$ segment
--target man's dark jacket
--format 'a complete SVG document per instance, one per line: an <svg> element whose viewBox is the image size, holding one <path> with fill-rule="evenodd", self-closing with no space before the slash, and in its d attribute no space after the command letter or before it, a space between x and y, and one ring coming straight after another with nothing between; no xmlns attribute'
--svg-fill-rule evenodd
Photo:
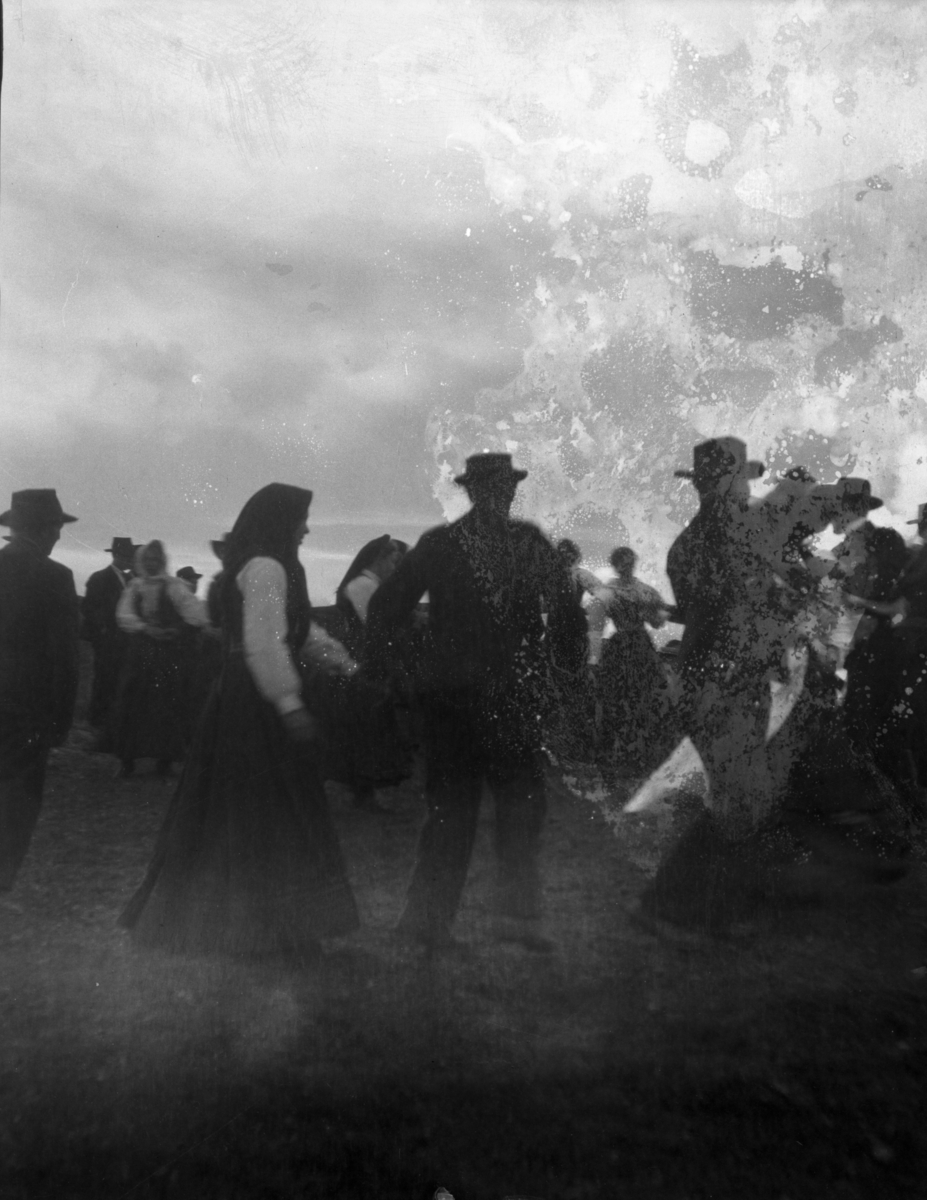
<svg viewBox="0 0 927 1200"><path fill-rule="evenodd" d="M474 509L456 522L427 531L403 559L394 575L380 586L371 600L367 623L367 661L373 670L390 658L424 593L428 595L428 621L415 674L419 692L496 691L520 686L530 674L541 678L550 666L572 674L583 667L586 651L586 619L575 595L569 572L545 536L531 523L510 519L486 520Z"/></svg>
<svg viewBox="0 0 927 1200"><path fill-rule="evenodd" d="M0 551L0 724L47 738L53 744L63 740L71 726L78 681L78 604L72 571L45 556L40 549L27 540L17 538Z"/></svg>
<svg viewBox="0 0 927 1200"><path fill-rule="evenodd" d="M101 649L112 641L116 641L120 632L116 619L116 608L125 588L113 567L108 567L93 574L88 578L84 596L81 602L81 635L97 649Z"/></svg>

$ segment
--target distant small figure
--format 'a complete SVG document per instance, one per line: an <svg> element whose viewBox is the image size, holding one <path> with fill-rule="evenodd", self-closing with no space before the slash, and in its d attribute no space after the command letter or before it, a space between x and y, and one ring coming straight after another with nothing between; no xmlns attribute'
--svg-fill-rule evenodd
<svg viewBox="0 0 927 1200"><path fill-rule="evenodd" d="M615 548L610 557L615 576L598 587L592 605L600 632L610 619L616 628L613 636L603 642L597 687L602 698L601 738L607 774L617 767L631 775L645 773L658 764L672 748L672 734L667 732L670 704L665 674L646 626L656 629L664 625L670 607L657 590L637 579L634 572L638 556L629 546Z"/></svg>
<svg viewBox="0 0 927 1200"><path fill-rule="evenodd" d="M582 559L582 552L579 546L571 539L563 538L555 544L555 551L562 559L570 573L573 582L577 600L581 601L586 593L592 594L601 582L594 573L581 565Z"/></svg>
<svg viewBox="0 0 927 1200"><path fill-rule="evenodd" d="M47 760L51 748L63 744L71 726L78 681L78 602L71 570L49 559L64 524L78 520L64 512L54 489L31 489L13 493L11 507L0 516L0 523L11 528L9 544L0 549L0 891L10 890L26 854L41 806Z"/></svg>
<svg viewBox="0 0 927 1200"><path fill-rule="evenodd" d="M203 577L201 573L196 572L192 566L186 566L179 569L176 573L176 577L184 582L184 583L195 596L197 589L199 580Z"/></svg>
<svg viewBox="0 0 927 1200"><path fill-rule="evenodd" d="M106 727L117 690L126 647L126 639L116 620L116 609L120 598L131 580L134 557L139 547L128 537L114 537L108 551L112 556L112 564L89 576L81 604L82 625L81 636L93 647L94 667L88 718L98 735L94 748L100 751L108 750Z"/></svg>
<svg viewBox="0 0 927 1200"><path fill-rule="evenodd" d="M167 574L167 559L162 543L154 539L136 553L136 576L121 597L117 609L117 622L130 637L125 664L111 722L113 750L121 760L121 777L132 776L137 758L155 758L158 775L168 777L172 763L184 757L189 733L186 689L190 646L186 630L204 628L208 623L207 607L192 594L184 582Z"/></svg>

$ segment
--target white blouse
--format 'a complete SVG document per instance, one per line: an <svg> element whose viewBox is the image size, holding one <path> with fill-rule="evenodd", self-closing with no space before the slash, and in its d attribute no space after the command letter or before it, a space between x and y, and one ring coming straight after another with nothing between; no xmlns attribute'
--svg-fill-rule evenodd
<svg viewBox="0 0 927 1200"><path fill-rule="evenodd" d="M166 594L185 623L195 627L204 627L210 625L206 604L195 597L181 580L171 576L136 577L125 587L117 605L116 620L121 629L129 633L141 633L150 619L155 616L163 585ZM140 598L141 617L136 610L136 598Z"/></svg>
<svg viewBox="0 0 927 1200"><path fill-rule="evenodd" d="M277 560L266 557L256 557L249 560L235 578L243 598L243 643L245 659L256 686L261 695L273 704L281 715L303 707L301 696L302 682L286 641L287 635L286 603L287 583L285 570ZM330 636L316 622L311 622L309 632L298 656L304 661L311 662L333 673L351 675L358 667L340 642Z"/></svg>

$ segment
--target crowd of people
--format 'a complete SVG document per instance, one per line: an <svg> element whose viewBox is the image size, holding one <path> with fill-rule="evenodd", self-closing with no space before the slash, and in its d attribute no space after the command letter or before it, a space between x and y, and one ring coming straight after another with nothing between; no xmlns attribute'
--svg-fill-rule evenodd
<svg viewBox="0 0 927 1200"><path fill-rule="evenodd" d="M472 502L463 518L426 532L412 549L386 533L360 549L328 609L312 609L299 556L313 494L305 489L272 483L249 498L230 532L211 544L221 567L200 600L192 567L170 575L163 543L113 538L110 565L90 577L80 602L69 571L49 557L69 517L51 489L18 492L0 519L11 531L0 557L0 889L12 888L38 817L48 752L67 737L74 715L80 635L93 647L94 672L88 712L97 751L114 754L122 778L147 758L164 779L183 764L146 876L120 918L138 944L180 951L317 956L323 939L349 934L359 922L323 784L345 783L359 809L379 811L378 790L409 778L416 749L424 760L426 813L398 937L433 953L454 948L453 925L468 875L484 784L495 799L496 936L542 954L554 949L544 933L539 852L546 811L545 760L596 763L611 788L648 777L687 737L696 748L709 784L702 814L673 846L641 900L641 919L718 929L754 902L783 860L803 854L801 828L862 813L886 880L902 874L906 832L922 815L927 768L927 505L918 511L915 543L868 519L882 503L863 479L821 484L800 465L785 471L761 499L752 498L750 482L765 472L735 437L697 444L691 469L678 471L698 492L699 510L668 550L672 602L634 575L638 556L626 545L612 551L610 576L583 568L581 548L567 538L554 545L538 527L510 515L523 472L504 454L473 454L456 480ZM795 700L786 720L772 720L773 695L787 685ZM829 528L842 539L830 555L817 552L815 538ZM658 648L650 631L682 627Z"/></svg>

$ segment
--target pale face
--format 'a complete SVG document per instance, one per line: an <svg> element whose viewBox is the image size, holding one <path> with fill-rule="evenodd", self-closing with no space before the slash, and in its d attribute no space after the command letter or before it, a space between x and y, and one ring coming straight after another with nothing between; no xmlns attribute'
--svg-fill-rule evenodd
<svg viewBox="0 0 927 1200"><path fill-rule="evenodd" d="M142 553L140 560L143 571L146 575L152 576L160 574L163 571L164 565L162 558L156 551L149 550Z"/></svg>

